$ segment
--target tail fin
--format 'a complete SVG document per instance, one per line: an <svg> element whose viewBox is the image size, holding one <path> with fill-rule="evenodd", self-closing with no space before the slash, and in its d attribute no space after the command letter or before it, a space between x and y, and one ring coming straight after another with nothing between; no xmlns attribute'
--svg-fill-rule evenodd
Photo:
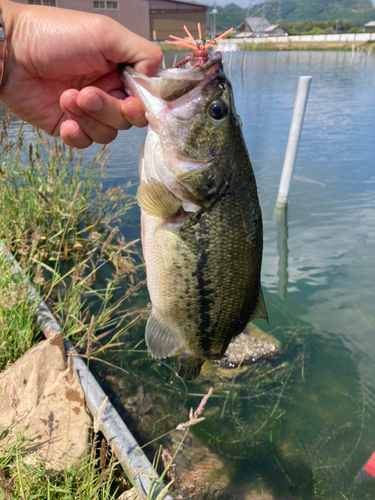
<svg viewBox="0 0 375 500"><path fill-rule="evenodd" d="M181 355L179 359L179 370L178 375L185 380L188 381L194 380L200 374L201 368L205 361L204 359L196 358L192 356L185 350Z"/></svg>

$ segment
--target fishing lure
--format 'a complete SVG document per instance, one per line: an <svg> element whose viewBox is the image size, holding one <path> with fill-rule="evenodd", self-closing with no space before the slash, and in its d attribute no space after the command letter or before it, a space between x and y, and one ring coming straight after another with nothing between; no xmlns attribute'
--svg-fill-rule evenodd
<svg viewBox="0 0 375 500"><path fill-rule="evenodd" d="M168 36L177 41L164 40L169 44L193 49L193 54L187 54L187 58L175 65L172 69L178 68L189 62L195 62L191 69L201 66L208 61L210 55L208 47L215 47L222 52L226 51L216 46L219 41L230 33L234 29L231 28L215 38L208 36L202 37L200 22L198 24L198 35L199 37L196 41L184 24L184 29L188 36L188 40L171 35Z"/></svg>

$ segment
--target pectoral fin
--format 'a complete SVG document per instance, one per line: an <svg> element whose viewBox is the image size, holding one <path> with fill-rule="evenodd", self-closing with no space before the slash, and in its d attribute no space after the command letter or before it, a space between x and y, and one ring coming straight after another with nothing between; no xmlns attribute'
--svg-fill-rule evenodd
<svg viewBox="0 0 375 500"><path fill-rule="evenodd" d="M257 303L251 316L250 321L257 319L263 319L267 321L268 323L268 316L266 308L264 301L262 290L263 289L259 288L259 291Z"/></svg>
<svg viewBox="0 0 375 500"><path fill-rule="evenodd" d="M205 361L204 359L196 358L192 356L185 350L181 355L179 359L179 363L180 367L179 368L178 375L185 380L189 381L193 380L200 375L201 368Z"/></svg>
<svg viewBox="0 0 375 500"><path fill-rule="evenodd" d="M168 219L176 215L179 211L182 205L181 201L169 191L167 187L162 183L151 177L147 182L143 181L140 185L137 192L137 197L138 203L142 211L154 216L160 217L164 219Z"/></svg>
<svg viewBox="0 0 375 500"><path fill-rule="evenodd" d="M146 324L145 336L145 340L152 357L162 359L171 355L181 347L183 346L180 340L174 337L157 312L153 308Z"/></svg>

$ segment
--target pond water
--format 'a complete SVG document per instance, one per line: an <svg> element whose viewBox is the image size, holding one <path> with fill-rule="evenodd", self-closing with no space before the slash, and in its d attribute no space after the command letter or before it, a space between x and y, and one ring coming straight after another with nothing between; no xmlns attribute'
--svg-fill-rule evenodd
<svg viewBox="0 0 375 500"><path fill-rule="evenodd" d="M264 253L262 281L270 324L260 321L256 324L281 342L282 356L276 362L264 363L256 374L237 376L205 373L194 382L184 383L175 376L176 360L170 359L162 363L148 358L144 348L134 352L119 350L106 359L132 372L129 376L115 370L97 372L105 387L111 392L120 412L143 443L164 432L186 415L190 406L196 407L202 395L213 384L214 394L207 404L207 420L194 429L193 440L187 443L180 465L218 471L216 476L228 499L375 499L375 483L355 484L353 479L375 449L375 232L375 57L344 52L247 52L243 73L239 70L241 53L234 53L231 74L237 110L243 120L243 130L256 176L264 223ZM298 82L300 74L313 77L287 211L276 222L274 210ZM107 185L137 183L137 156L147 130L133 129L120 135L109 148L113 153L107 173ZM128 240L140 236L139 211L135 208L122 229ZM143 323L125 336L125 342L133 346L143 337ZM145 291L138 299L144 303L149 301ZM88 154L94 154L98 147L93 146ZM174 55L167 55L168 67ZM203 459L198 446L205 450ZM219 498L212 487L212 497Z"/></svg>

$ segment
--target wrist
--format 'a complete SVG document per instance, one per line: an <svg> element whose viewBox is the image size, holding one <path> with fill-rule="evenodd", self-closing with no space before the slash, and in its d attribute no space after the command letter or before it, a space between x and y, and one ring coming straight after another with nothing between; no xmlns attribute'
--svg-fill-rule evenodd
<svg viewBox="0 0 375 500"><path fill-rule="evenodd" d="M9 71L9 63L5 63L9 58L10 54L11 40L13 31L13 27L16 17L16 13L18 9L18 5L15 3L8 0L0 0L0 12L2 28L2 34L0 30L0 34L4 41L0 41L0 69L1 73L0 78L0 89L2 90L4 86L4 82Z"/></svg>

